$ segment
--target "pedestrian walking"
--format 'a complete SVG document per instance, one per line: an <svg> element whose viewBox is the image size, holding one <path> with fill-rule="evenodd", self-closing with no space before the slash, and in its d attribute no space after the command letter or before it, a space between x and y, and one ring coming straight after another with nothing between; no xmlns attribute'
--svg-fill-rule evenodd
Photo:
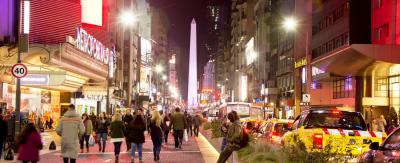
<svg viewBox="0 0 400 163"><path fill-rule="evenodd" d="M173 130L174 137L175 143L175 149L181 149L183 138L183 134L184 130L186 127L186 121L184 115L180 112L180 108L176 108L174 113L171 118L171 127Z"/></svg>
<svg viewBox="0 0 400 163"><path fill-rule="evenodd" d="M193 119L191 115L189 114L186 115L186 119L187 129L188 135L193 136L193 125L192 127L193 123Z"/></svg>
<svg viewBox="0 0 400 163"><path fill-rule="evenodd" d="M126 128L133 119L133 117L130 110L131 109L127 110L123 118L123 121ZM128 152L131 148L131 144L128 140L127 138L126 141L127 150Z"/></svg>
<svg viewBox="0 0 400 163"><path fill-rule="evenodd" d="M217 163L225 163L228 158L229 158L233 151L240 149L240 144L242 136L242 128L238 114L234 111L233 111L228 114L228 118L230 122L229 128L228 131L226 138L227 142L227 146L225 148L221 153L218 159Z"/></svg>
<svg viewBox="0 0 400 163"><path fill-rule="evenodd" d="M114 151L115 159L115 163L118 163L119 161L119 155L121 150L121 146L124 139L124 135L126 130L124 123L122 120L122 118L121 114L118 113L114 115L113 120L110 127L111 141L114 145Z"/></svg>
<svg viewBox="0 0 400 163"><path fill-rule="evenodd" d="M226 137L228 133L229 126L229 122L225 120L228 120L225 118L220 130L221 130L221 132L223 136L223 138L221 144L221 152L224 151L225 148L227 144L227 140Z"/></svg>
<svg viewBox="0 0 400 163"><path fill-rule="evenodd" d="M97 120L97 118L94 112L92 112L89 117L92 123L92 127L93 126L97 125L95 124Z"/></svg>
<svg viewBox="0 0 400 163"><path fill-rule="evenodd" d="M385 130L387 123L385 118L384 115L381 115L377 121L378 127L378 131L381 132L385 132Z"/></svg>
<svg viewBox="0 0 400 163"><path fill-rule="evenodd" d="M16 158L24 163L26 163L30 162L35 163L39 161L39 152L43 147L41 137L34 124L29 122L18 137L17 139L18 149L18 158Z"/></svg>
<svg viewBox="0 0 400 163"><path fill-rule="evenodd" d="M99 152L103 151L102 152L104 153L105 151L107 138L108 136L108 127L110 123L106 116L106 115L104 112L100 114L98 120L97 119L95 130L98 141L99 148Z"/></svg>
<svg viewBox="0 0 400 163"><path fill-rule="evenodd" d="M201 118L199 114L196 114L193 119L193 128L195 136L198 137L199 132L199 128L201 124Z"/></svg>
<svg viewBox="0 0 400 163"><path fill-rule="evenodd" d="M378 121L377 123L378 120L377 119L373 119L371 125L371 130L375 132L378 131Z"/></svg>
<svg viewBox="0 0 400 163"><path fill-rule="evenodd" d="M153 147L154 161L159 161L160 159L161 146L163 141L162 122L161 116L157 110L154 110L152 113L152 118L150 124L150 130L151 138L153 143Z"/></svg>
<svg viewBox="0 0 400 163"><path fill-rule="evenodd" d="M92 122L89 117L85 112L82 116L83 123L85 128L85 133L81 136L80 141L80 145L81 153L83 153L84 145L85 141L86 143L87 154L88 152L89 154L89 139L92 133L93 133L93 129Z"/></svg>
<svg viewBox="0 0 400 163"><path fill-rule="evenodd" d="M6 121L4 120L2 115L0 113L0 161L2 157L2 154L4 143L8 135L8 125Z"/></svg>
<svg viewBox="0 0 400 163"><path fill-rule="evenodd" d="M163 124L162 126L164 135L163 135L164 137L164 141L166 145L168 143L168 139L170 128L170 118L171 114L165 114L164 118L163 119Z"/></svg>
<svg viewBox="0 0 400 163"><path fill-rule="evenodd" d="M85 132L85 128L83 123L79 116L76 112L75 109L75 105L71 104L68 111L64 114L64 116L60 121L56 129L57 134L61 136L61 152L64 162L65 163L75 163L78 156L78 147L79 135L83 135Z"/></svg>
<svg viewBox="0 0 400 163"><path fill-rule="evenodd" d="M145 142L145 138L144 133L146 129L146 125L143 116L140 115L142 111L141 110L139 111L138 109L138 116L137 114L135 118L128 126L127 131L127 139L130 143L131 142L132 149L131 150L131 163L133 163L134 162L136 149L138 149L139 161L142 162L143 162L142 157L142 151L143 143Z"/></svg>

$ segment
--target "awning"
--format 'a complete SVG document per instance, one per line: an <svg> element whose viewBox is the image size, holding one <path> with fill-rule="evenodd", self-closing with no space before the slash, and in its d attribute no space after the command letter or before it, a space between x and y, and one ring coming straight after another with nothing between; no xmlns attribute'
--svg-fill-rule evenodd
<svg viewBox="0 0 400 163"><path fill-rule="evenodd" d="M353 45L345 47L325 56L315 59L311 64L316 67L334 76L369 76L373 74L378 74L381 76L387 76L389 71L390 67L395 64L400 64L400 46L392 45L386 45L364 44L353 44Z"/></svg>

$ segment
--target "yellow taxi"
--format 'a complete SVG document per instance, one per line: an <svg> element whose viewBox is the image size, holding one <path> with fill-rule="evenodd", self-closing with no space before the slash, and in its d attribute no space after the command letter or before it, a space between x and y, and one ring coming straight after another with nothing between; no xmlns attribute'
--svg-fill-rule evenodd
<svg viewBox="0 0 400 163"><path fill-rule="evenodd" d="M303 111L295 120L291 128L285 134L282 139L282 142L285 146L290 145L294 145L300 142L304 143L307 150L311 152L316 151L325 151L331 153L350 155L356 156L360 155L369 149L369 145L373 142L381 143L386 138L386 134L383 132L377 132L367 131L367 126L360 112L343 111L335 109L324 110L318 109L320 110L311 110Z"/></svg>

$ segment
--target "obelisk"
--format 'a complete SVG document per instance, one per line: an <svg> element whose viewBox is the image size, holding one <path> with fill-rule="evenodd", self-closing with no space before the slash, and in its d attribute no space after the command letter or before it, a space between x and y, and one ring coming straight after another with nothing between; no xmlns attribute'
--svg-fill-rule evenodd
<svg viewBox="0 0 400 163"><path fill-rule="evenodd" d="M197 42L196 23L194 17L191 23L190 43L190 48L189 65L188 84L188 93L187 100L188 108L191 109L195 108L198 106L197 93L197 47Z"/></svg>

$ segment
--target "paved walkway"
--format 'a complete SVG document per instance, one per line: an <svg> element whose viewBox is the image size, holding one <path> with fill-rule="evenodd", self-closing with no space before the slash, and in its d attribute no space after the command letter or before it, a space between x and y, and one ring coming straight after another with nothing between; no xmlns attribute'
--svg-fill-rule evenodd
<svg viewBox="0 0 400 163"><path fill-rule="evenodd" d="M163 146L160 157L162 163L215 163L218 157L218 155L214 148L208 143L207 139L200 135L198 138L193 137L189 137L189 141L184 143L181 150L174 149L174 142L173 137L171 134L169 137L168 144ZM39 163L57 163L62 161L60 150L60 137L53 131L47 131L42 133L42 137L44 144L44 148L41 152L40 159ZM114 145L108 140L105 153L98 152L98 147L97 143L94 147L90 147L90 153L80 153L77 162L80 163L86 162L101 163L109 163L114 162ZM143 148L143 158L144 162L154 162L153 159L152 144L150 136L146 134L146 141ZM126 145L124 141L121 149L120 160L121 163L130 163L130 152L126 152ZM54 151L49 151L48 149L49 143L53 140L57 143L57 149ZM19 162L17 161L8 161L0 160L1 163ZM138 162L137 158L135 161Z"/></svg>

